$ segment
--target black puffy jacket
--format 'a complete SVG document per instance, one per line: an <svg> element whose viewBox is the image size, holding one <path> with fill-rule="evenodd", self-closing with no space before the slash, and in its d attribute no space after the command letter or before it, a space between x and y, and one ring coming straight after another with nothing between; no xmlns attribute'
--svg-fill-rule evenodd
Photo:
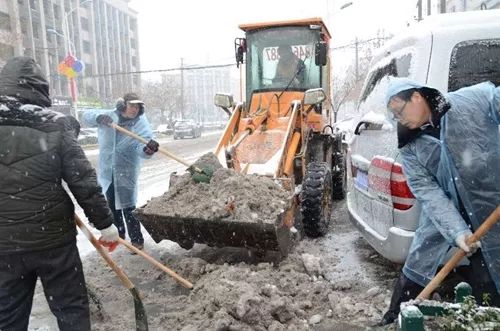
<svg viewBox="0 0 500 331"><path fill-rule="evenodd" d="M98 230L112 225L112 216L97 181L95 172L76 139L76 130L73 120L59 113L44 108L47 104L43 97L37 98L37 93L44 94L45 79L40 75L39 68L31 58L16 58L17 60L8 62L0 74L0 91L4 91L5 81L17 81L19 86L18 90L11 88L10 96L0 94L0 254L8 254L53 248L76 240L76 229L74 219L74 206L71 199L62 186L64 181L91 222Z"/></svg>

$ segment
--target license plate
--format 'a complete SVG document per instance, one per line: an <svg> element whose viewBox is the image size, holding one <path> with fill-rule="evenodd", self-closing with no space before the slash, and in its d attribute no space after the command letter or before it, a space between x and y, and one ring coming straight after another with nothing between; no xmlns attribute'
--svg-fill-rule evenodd
<svg viewBox="0 0 500 331"><path fill-rule="evenodd" d="M354 181L354 183L355 187L361 190L367 191L368 189L368 176L367 172L362 171L358 169L356 177Z"/></svg>

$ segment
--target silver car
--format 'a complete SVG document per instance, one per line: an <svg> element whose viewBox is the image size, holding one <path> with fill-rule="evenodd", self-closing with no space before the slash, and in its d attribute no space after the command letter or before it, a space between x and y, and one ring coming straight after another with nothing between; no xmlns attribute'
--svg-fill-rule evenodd
<svg viewBox="0 0 500 331"><path fill-rule="evenodd" d="M183 137L189 136L192 138L196 138L201 137L201 133L202 129L201 126L194 121L192 120L179 120L175 122L174 129L173 133L174 139L185 138Z"/></svg>
<svg viewBox="0 0 500 331"><path fill-rule="evenodd" d="M406 77L438 89L443 93L488 80L500 85L500 10L482 11L438 15L415 25L412 29L387 43L374 57L358 105L358 117L351 131L347 159L348 184L347 205L351 220L374 249L387 259L400 264L405 260L417 226L421 208L409 189L401 167L401 157L398 152L395 126L387 120L384 102L388 76Z"/></svg>

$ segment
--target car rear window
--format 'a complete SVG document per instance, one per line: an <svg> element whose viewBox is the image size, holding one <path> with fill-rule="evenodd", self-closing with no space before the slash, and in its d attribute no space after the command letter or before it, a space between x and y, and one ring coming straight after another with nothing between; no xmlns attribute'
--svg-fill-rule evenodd
<svg viewBox="0 0 500 331"><path fill-rule="evenodd" d="M370 78L360 99L361 102L364 101L382 79L389 76L402 77L408 77L411 63L411 54L406 54L397 58L393 58L390 63L385 66L380 68L373 73Z"/></svg>
<svg viewBox="0 0 500 331"><path fill-rule="evenodd" d="M489 39L487 40L475 40L462 42L457 44L452 51L450 62L450 66L448 84L449 91L454 91L464 87L473 85L485 81L492 81L496 86L500 86L500 39Z"/></svg>

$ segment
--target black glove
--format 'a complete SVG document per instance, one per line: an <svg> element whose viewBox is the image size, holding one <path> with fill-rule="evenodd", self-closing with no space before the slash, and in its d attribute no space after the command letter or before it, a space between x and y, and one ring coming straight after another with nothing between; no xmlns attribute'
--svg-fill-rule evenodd
<svg viewBox="0 0 500 331"><path fill-rule="evenodd" d="M113 123L113 119L109 116L104 114L100 114L102 115L97 116L96 121L99 125L108 126L109 126Z"/></svg>
<svg viewBox="0 0 500 331"><path fill-rule="evenodd" d="M143 149L144 153L148 155L152 155L158 151L159 147L159 143L156 141L152 139L146 144Z"/></svg>

